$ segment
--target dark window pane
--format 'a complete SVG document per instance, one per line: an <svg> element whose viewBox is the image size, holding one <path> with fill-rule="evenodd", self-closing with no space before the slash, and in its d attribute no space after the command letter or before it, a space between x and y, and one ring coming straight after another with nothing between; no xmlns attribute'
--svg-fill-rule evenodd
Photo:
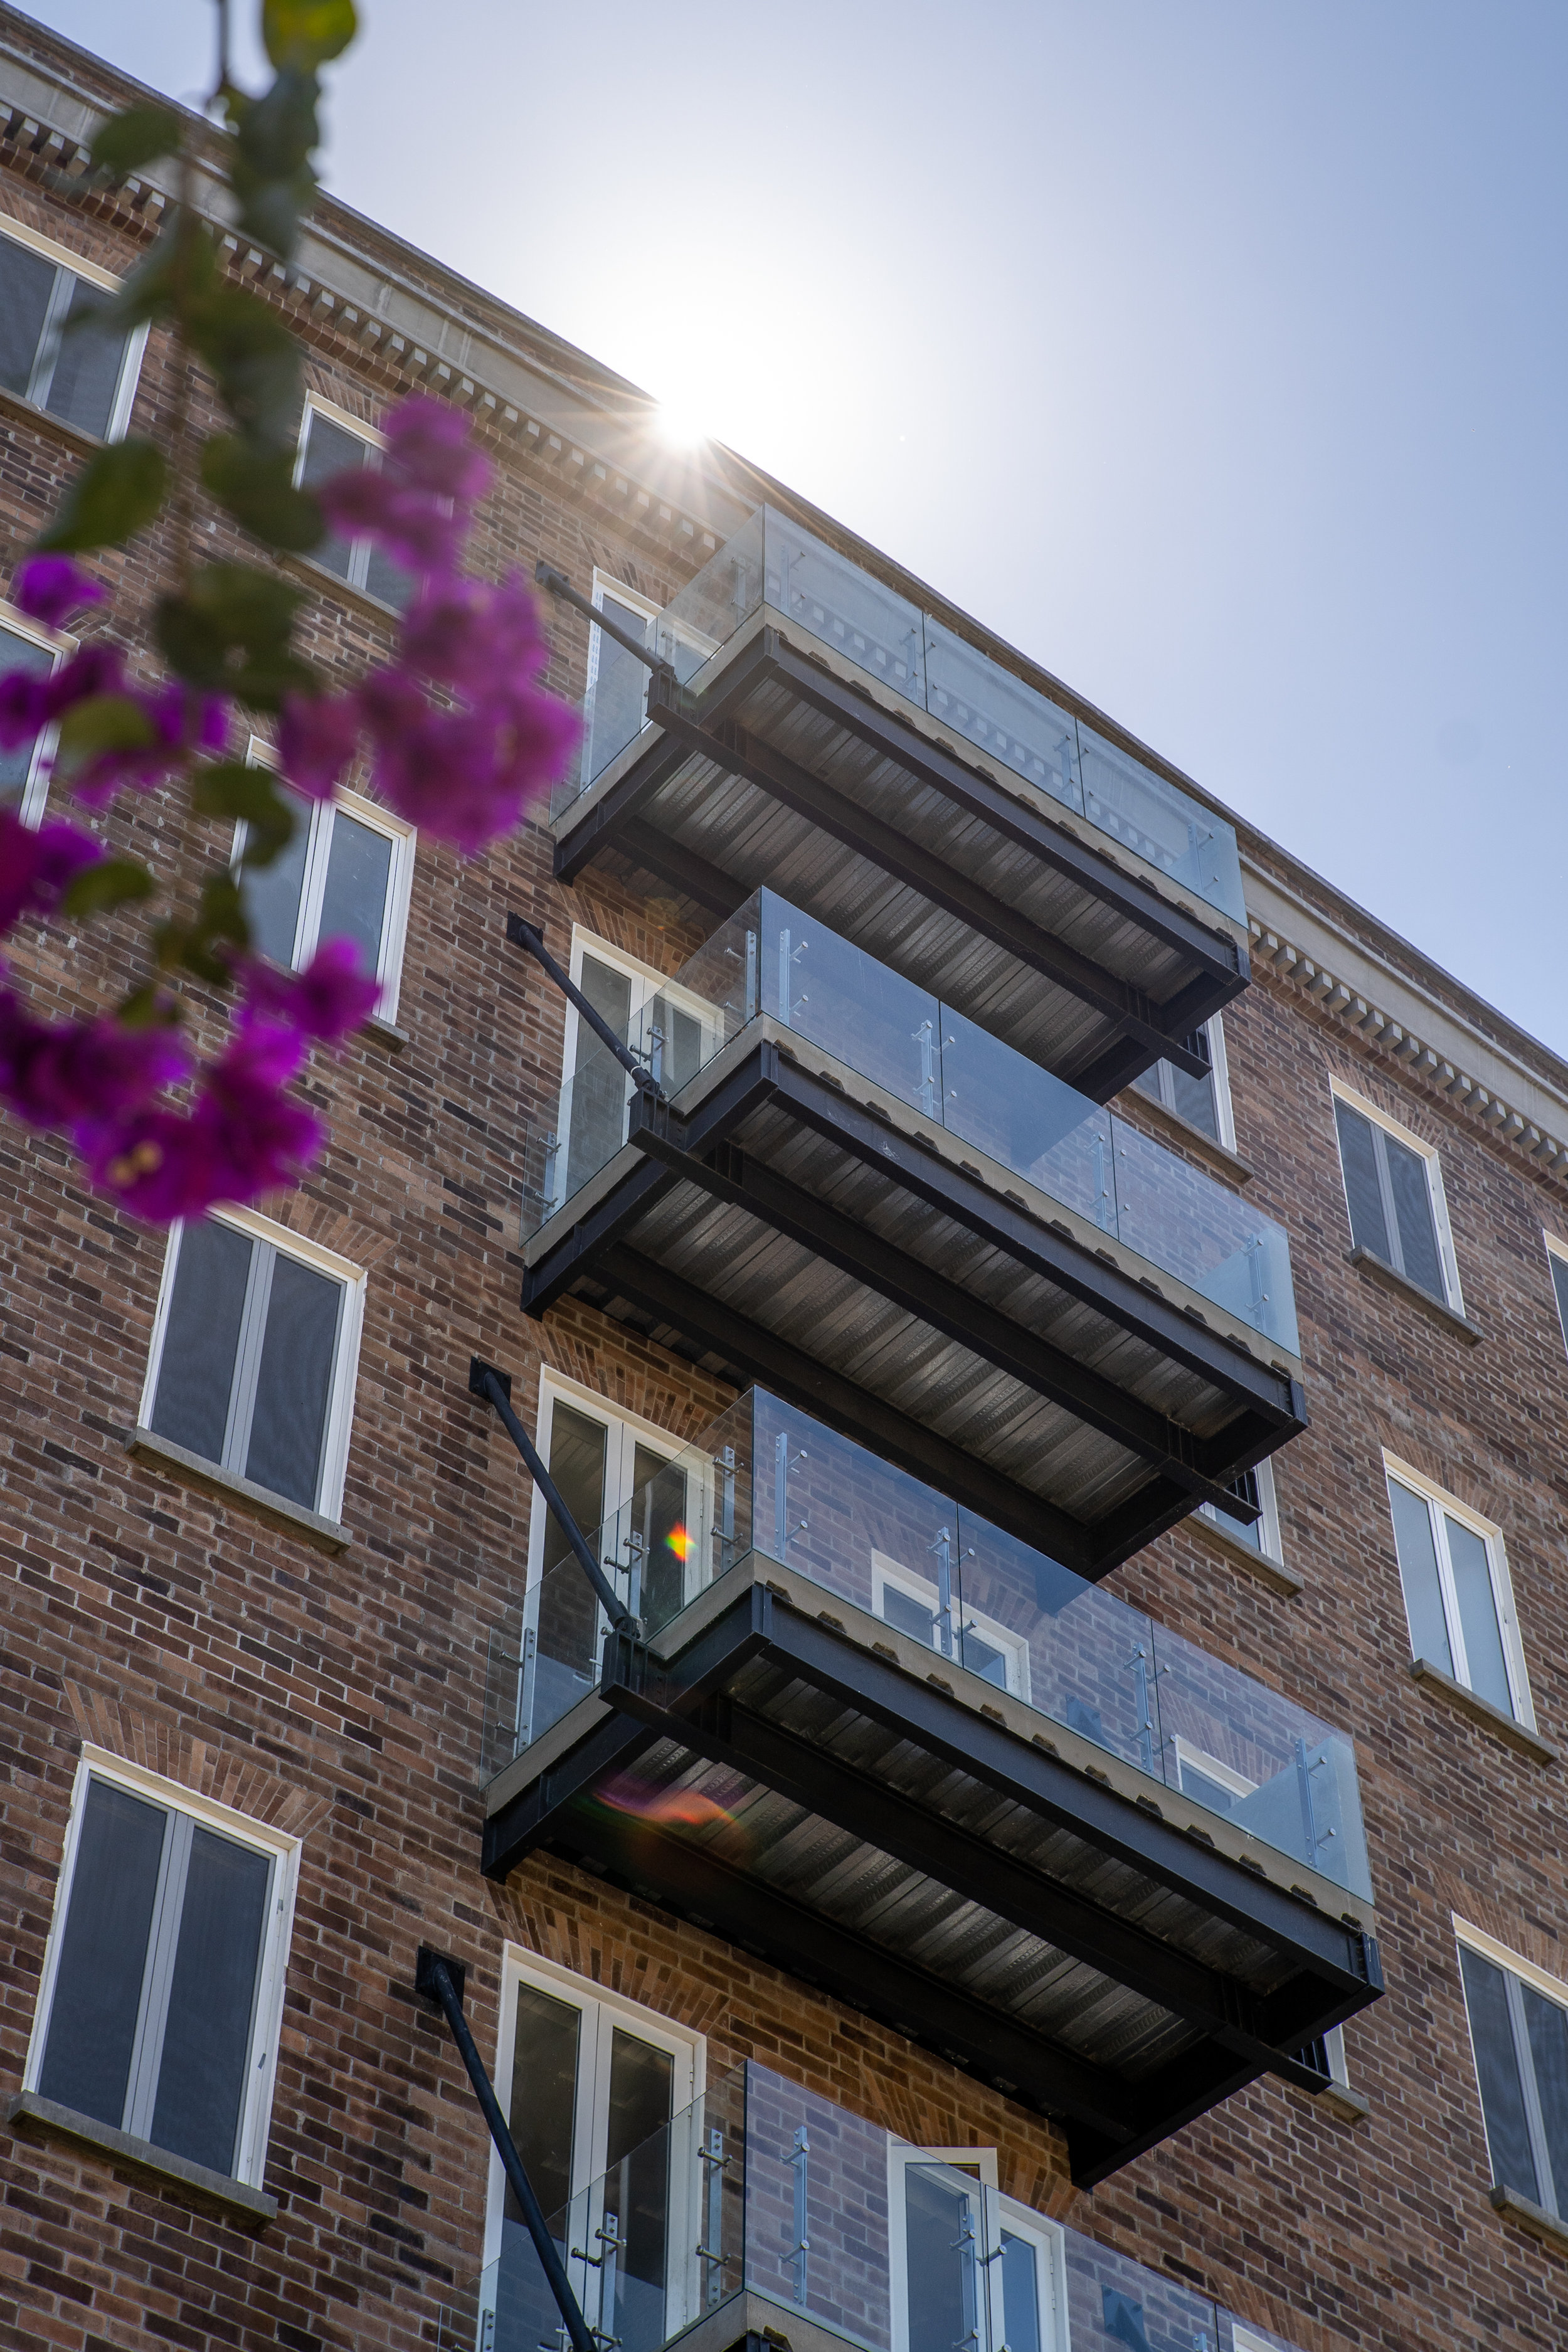
<svg viewBox="0 0 1568 2352"><path fill-rule="evenodd" d="M1568 1261L1553 1253L1548 1252L1548 1260L1565 1346L1568 1346Z"/></svg>
<svg viewBox="0 0 1568 2352"><path fill-rule="evenodd" d="M1530 2143L1521 2080L1502 1971L1467 1948L1461 1948L1461 1967L1494 2180L1540 2202L1540 2189Z"/></svg>
<svg viewBox="0 0 1568 2352"><path fill-rule="evenodd" d="M955 2352L975 2338L977 2290L974 2241L978 2195L961 2189L935 2170L910 2164L904 2171L910 2352Z"/></svg>
<svg viewBox="0 0 1568 2352"><path fill-rule="evenodd" d="M592 781L641 730L648 673L645 665L601 631L595 630L596 665L587 716L588 734L584 748L584 781ZM607 618L637 640L647 642L647 617L607 594L602 598L601 608Z"/></svg>
<svg viewBox="0 0 1568 2352"><path fill-rule="evenodd" d="M580 1531L591 1541L605 1516L606 1425L557 1400L552 1409L549 1467L552 1479ZM545 1574L572 1554L566 1535L552 1515L547 1519L542 1557Z"/></svg>
<svg viewBox="0 0 1568 2352"><path fill-rule="evenodd" d="M155 2146L224 2173L232 2172L247 2074L256 1989L271 1873L268 1858L209 1830L194 1828L151 2132Z"/></svg>
<svg viewBox="0 0 1568 2352"><path fill-rule="evenodd" d="M627 1083L623 1068L606 1050L589 1024L579 1017L574 1067L566 1104L567 1168L563 1198L569 1198L614 1156L625 1139ZM585 953L579 983L584 995L622 1043L629 1039L632 982L628 974Z"/></svg>
<svg viewBox="0 0 1568 2352"><path fill-rule="evenodd" d="M657 1051L660 1059L656 1073L668 1093L677 1093L702 1066L702 1024L695 1015L678 1007L672 1008L663 993L653 998L648 1015L648 1050Z"/></svg>
<svg viewBox="0 0 1568 2352"><path fill-rule="evenodd" d="M146 1962L147 1948L168 1816L163 1809L96 1779L89 1785L73 1876L38 2088L41 2095L113 2127L122 2126Z"/></svg>
<svg viewBox="0 0 1568 2352"><path fill-rule="evenodd" d="M402 614L412 601L418 583L415 575L404 570L379 546L373 544L368 549L365 585L366 593Z"/></svg>
<svg viewBox="0 0 1568 2352"><path fill-rule="evenodd" d="M151 1424L155 1432L210 1461L221 1463L253 1244L249 1237L216 1220L188 1223L183 1231Z"/></svg>
<svg viewBox="0 0 1568 2352"><path fill-rule="evenodd" d="M44 404L47 410L84 431L103 438L108 434L125 351L126 336L82 323L106 306L110 298L106 291L78 279L73 288L65 330L60 335Z"/></svg>
<svg viewBox="0 0 1568 2352"><path fill-rule="evenodd" d="M304 487L311 488L333 475L363 467L369 454L369 444L333 423L313 409L307 411L307 437L300 479ZM346 580L349 576L352 558L351 541L331 536L310 551L310 560Z"/></svg>
<svg viewBox="0 0 1568 2352"><path fill-rule="evenodd" d="M1228 1813L1236 1803L1236 1792L1194 1766L1184 1760L1179 1773L1182 1791L1216 1812Z"/></svg>
<svg viewBox="0 0 1568 2352"><path fill-rule="evenodd" d="M885 1622L929 1647L934 1645L934 1613L932 1608L897 1586L889 1583L884 1585L881 1613Z"/></svg>
<svg viewBox="0 0 1568 2352"><path fill-rule="evenodd" d="M597 1672L599 1612L595 1597L574 1560L565 1534L552 1513L546 1517L543 1543L543 1576L538 1601L534 1732L561 1717L592 1685ZM557 1401L552 1406L548 1462L552 1478L581 1532L592 1548L605 1513L605 1425Z"/></svg>
<svg viewBox="0 0 1568 2352"><path fill-rule="evenodd" d="M687 1483L685 1472L639 1444L634 1454L634 1494L628 1515L631 1534L640 1546L641 1590L634 1612L646 1616L650 1632L668 1622L684 1603L685 1563L689 1544Z"/></svg>
<svg viewBox="0 0 1568 2352"><path fill-rule="evenodd" d="M1398 1561L1411 1633L1413 1656L1425 1659L1452 1677L1454 1672L1452 1653L1447 1633L1429 1509L1424 1499L1394 1479L1388 1482Z"/></svg>
<svg viewBox="0 0 1568 2352"><path fill-rule="evenodd" d="M393 845L389 836L348 816L340 808L333 815L319 938L347 936L356 943L364 970L373 976L376 972L384 922Z"/></svg>
<svg viewBox="0 0 1568 2352"><path fill-rule="evenodd" d="M1142 1073L1131 1082L1133 1090L1140 1092L1157 1102L1164 1100L1162 1077L1167 1067L1163 1063L1156 1063L1149 1069Z"/></svg>
<svg viewBox="0 0 1568 2352"><path fill-rule="evenodd" d="M1025 2239L1004 2231L1002 2238L1002 2268L1005 2338L1009 2352L1043 2352L1036 2246Z"/></svg>
<svg viewBox="0 0 1568 2352"><path fill-rule="evenodd" d="M1335 1114L1354 1245L1365 1248L1387 1263L1393 1263L1374 1150L1373 1125L1336 1098Z"/></svg>
<svg viewBox="0 0 1568 2352"><path fill-rule="evenodd" d="M251 1480L310 1508L316 1507L343 1285L279 1252L274 1264L245 1473Z"/></svg>
<svg viewBox="0 0 1568 2352"><path fill-rule="evenodd" d="M1227 1484L1227 1491L1259 1508L1260 1516L1257 1519L1246 1522L1215 1513L1215 1521L1229 1538L1244 1543L1261 1553L1263 1549L1263 1527L1259 1483L1256 1471L1247 1470Z"/></svg>
<svg viewBox="0 0 1568 2352"><path fill-rule="evenodd" d="M253 950L285 967L292 965L311 823L311 803L279 782L278 790L294 816L294 831L289 841L269 866L247 872L241 887Z"/></svg>
<svg viewBox="0 0 1568 2352"><path fill-rule="evenodd" d="M579 2010L524 1983L518 1990L510 2116L511 2133L525 2170L548 2220L563 2215L573 2192L572 2172L582 2018ZM521 2222L521 2210L509 2188L506 2210L510 2219Z"/></svg>
<svg viewBox="0 0 1568 2352"><path fill-rule="evenodd" d="M55 657L47 648L0 625L0 675L21 670L36 677L47 677L52 671ZM37 738L9 750L0 750L0 805L16 805L27 782Z"/></svg>
<svg viewBox="0 0 1568 2352"><path fill-rule="evenodd" d="M7 236L0 236L0 385L16 394L27 394L37 350L57 277L56 266Z"/></svg>
<svg viewBox="0 0 1568 2352"><path fill-rule="evenodd" d="M1427 1161L1390 1137L1384 1138L1402 1256L1402 1269L1409 1279L1441 1301L1447 1295L1435 1223Z"/></svg>
<svg viewBox="0 0 1568 2352"><path fill-rule="evenodd" d="M1536 2089L1552 2179L1552 2193L1543 2199L1549 2209L1562 2215L1568 2207L1568 2011L1526 1985L1521 1990Z"/></svg>
<svg viewBox="0 0 1568 2352"><path fill-rule="evenodd" d="M673 2076L672 2056L616 2028L613 2032L608 2105L608 2137L605 2198L605 2216L615 2216L623 2250L616 2270L614 2316L602 2312L600 2326L614 2336L626 2352L654 2352L667 2336L665 2287L668 2228L668 2132Z"/></svg>
<svg viewBox="0 0 1568 2352"><path fill-rule="evenodd" d="M1513 1708L1486 1545L1480 1537L1445 1513L1447 1535L1471 1689L1505 1715L1512 1716Z"/></svg>
<svg viewBox="0 0 1568 2352"><path fill-rule="evenodd" d="M1201 1029L1184 1040L1187 1048L1211 1066L1203 1078L1195 1078L1172 1065L1167 1065L1172 1090L1172 1106L1176 1113L1217 1142L1219 1134L1216 1095L1207 1032Z"/></svg>

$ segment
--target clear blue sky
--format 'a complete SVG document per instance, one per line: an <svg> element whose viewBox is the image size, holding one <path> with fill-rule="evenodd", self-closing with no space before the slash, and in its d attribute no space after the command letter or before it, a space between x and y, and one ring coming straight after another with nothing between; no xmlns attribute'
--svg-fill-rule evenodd
<svg viewBox="0 0 1568 2352"><path fill-rule="evenodd" d="M1568 1052L1563 964L1568 473L1564 439L1568 11L1562 0L794 0L792 6L611 0L361 0L364 33L335 77L329 179L342 197L653 391L828 509L1056 670L1560 1051ZM211 76L208 0L34 0L42 19L174 95L195 96Z"/></svg>

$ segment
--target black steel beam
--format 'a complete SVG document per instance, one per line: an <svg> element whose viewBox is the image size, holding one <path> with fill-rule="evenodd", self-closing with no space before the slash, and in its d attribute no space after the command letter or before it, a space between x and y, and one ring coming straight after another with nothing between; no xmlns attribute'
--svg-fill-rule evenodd
<svg viewBox="0 0 1568 2352"><path fill-rule="evenodd" d="M1258 1516L1197 1465L1198 1446L1191 1433L1121 1387L869 1230L755 1160L734 1154L698 1160L669 1135L634 1128L632 1139L714 1199L736 1207L871 1288L880 1297L1093 1428L1165 1476L1189 1496L1189 1508L1203 1501L1243 1520Z"/></svg>
<svg viewBox="0 0 1568 2352"><path fill-rule="evenodd" d="M634 816L624 819L614 845L634 864L725 920L751 896L750 887L642 819Z"/></svg>

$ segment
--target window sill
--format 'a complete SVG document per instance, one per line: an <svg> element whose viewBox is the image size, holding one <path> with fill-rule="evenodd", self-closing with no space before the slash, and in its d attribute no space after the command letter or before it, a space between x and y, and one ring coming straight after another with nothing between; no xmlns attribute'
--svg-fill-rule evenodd
<svg viewBox="0 0 1568 2352"><path fill-rule="evenodd" d="M1436 1325L1448 1330L1468 1346L1479 1345L1485 1336L1481 1329L1461 1314L1433 1297L1369 1250L1359 1246L1346 1253L1346 1262L1370 1279L1415 1306Z"/></svg>
<svg viewBox="0 0 1568 2352"><path fill-rule="evenodd" d="M1354 2125L1365 2120L1371 2112L1371 2102L1346 2084L1332 2081L1324 2090L1310 2095L1313 2105L1330 2114L1342 2123Z"/></svg>
<svg viewBox="0 0 1568 2352"><path fill-rule="evenodd" d="M1494 2186L1489 2192L1489 2201L1497 2211L1529 2234L1559 2252L1568 2253L1568 2224L1506 2186Z"/></svg>
<svg viewBox="0 0 1568 2352"><path fill-rule="evenodd" d="M89 457L108 446L99 437L5 388L0 388L0 415L34 426L74 452Z"/></svg>
<svg viewBox="0 0 1568 2352"><path fill-rule="evenodd" d="M1158 1137L1170 1140L1200 1160L1225 1181L1241 1187L1253 1181L1257 1171L1253 1164L1157 1100L1130 1086L1117 1098L1119 1109L1131 1113L1133 1125L1145 1118Z"/></svg>
<svg viewBox="0 0 1568 2352"><path fill-rule="evenodd" d="M338 1556L347 1549L352 1539L346 1528L201 1457L143 1427L136 1427L124 1441L127 1454L173 1475L177 1481L224 1500L237 1503L259 1517L330 1555Z"/></svg>
<svg viewBox="0 0 1568 2352"><path fill-rule="evenodd" d="M1238 1565L1270 1590L1287 1598L1298 1598L1304 1589L1303 1582L1280 1561L1254 1549L1230 1532L1228 1528L1194 1511L1184 1524L1222 1552L1227 1560Z"/></svg>
<svg viewBox="0 0 1568 2352"><path fill-rule="evenodd" d="M308 554L275 553L274 561L305 587L319 595L340 599L352 610L374 622L390 633L401 626L402 616L396 609L342 578L340 574L313 561Z"/></svg>
<svg viewBox="0 0 1568 2352"><path fill-rule="evenodd" d="M401 1053L410 1043L410 1034L392 1022L373 1013L362 1025L366 1034L384 1045L393 1053Z"/></svg>
<svg viewBox="0 0 1568 2352"><path fill-rule="evenodd" d="M191 2200L257 2232L277 2217L277 2199L216 2171L161 2149L147 2142L27 2091L13 2095L6 2107L6 2120L15 2129L58 2138L105 2157L163 2186L183 2189Z"/></svg>
<svg viewBox="0 0 1568 2352"><path fill-rule="evenodd" d="M1426 1660L1418 1658L1410 1664L1411 1677L1438 1696L1462 1714L1525 1757L1543 1765L1556 1764L1561 1759L1558 1748L1489 1703Z"/></svg>

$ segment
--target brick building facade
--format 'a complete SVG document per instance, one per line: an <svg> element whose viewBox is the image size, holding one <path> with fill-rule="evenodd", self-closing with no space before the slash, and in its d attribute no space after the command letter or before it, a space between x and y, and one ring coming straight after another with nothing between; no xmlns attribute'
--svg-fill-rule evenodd
<svg viewBox="0 0 1568 2352"><path fill-rule="evenodd" d="M1046 1695L1045 1641L1069 1622L1058 1594L1026 1665L1001 1604L960 1600L957 1671L921 1678L910 1633L935 1574L905 1551L863 1603L805 1598L785 1491L757 1608L854 1648L857 1607L886 1630L855 1669L968 1706L973 1736L1047 1753L1100 1820L1179 1826L1196 1876L1178 1890L1236 1927L1239 1867L1272 1903L1382 1954L1342 2029L1225 2070L1092 2162L1050 2098L984 2062L984 2011L959 1956L910 1971L910 2030L852 1957L876 1943L736 1845L707 1885L737 1885L778 1927L723 1934L655 1775L658 1749L618 1750L622 1778L573 1784L558 1724L520 1679L547 1643L523 1588L574 1573L490 1405L470 1389L476 1356L503 1370L522 1423L606 1513L699 1442L749 1379L786 1391L799 1336L779 1342L773 1379L593 1255L592 1215L578 1204L575 1255L526 1246L540 1210L576 1196L562 1077L587 1066L582 1021L506 919L534 924L589 993L624 982L674 1055L681 1003L658 992L712 934L714 872L669 826L621 833L572 865L576 808L470 863L379 822L367 780L339 809L374 870L384 1013L305 1092L331 1121L321 1171L298 1193L226 1227L256 1334L247 1456L236 1436L239 1373L205 1447L175 1392L183 1308L163 1234L106 1211L62 1150L11 1124L0 1133L5 1674L3 2330L8 2342L312 2348L523 2341L509 2332L500 2171L445 2026L414 1990L420 1946L463 1962L466 2011L505 2103L527 2003L578 2048L571 2191L615 2163L617 2066L666 2116L748 2063L757 2197L768 2100L809 2094L812 2165L851 2118L874 2130L889 2313L828 2315L804 2282L835 2230L819 2168L809 2233L817 2250L773 2291L774 2336L924 2351L916 2279L921 2149L942 2214L974 2182L1009 2247L1037 2242L1042 2304L1028 2326L1010 2289L964 2323L976 2346L1507 2347L1568 2339L1568 2068L1559 1743L1568 1727L1558 1515L1567 1501L1568 1067L1239 822L1243 917L1079 817L1058 851L1232 941L1233 976L1201 1042L1163 1059L1149 1049L1149 1006L1104 1028L1101 1074L1129 1052L1117 1147L1174 1199L1184 1168L1219 1220L1285 1229L1300 1349L1257 1302L1186 1286L1156 1214L1139 1263L1162 1266L1205 1347L1225 1346L1262 1396L1227 1478L1211 1431L1187 1454L1251 1503L1249 1522L1133 1474L1111 1350L1066 1403L1067 1372L1031 1374L1056 1411L1116 1427L1125 1449L1093 1471L1122 1515L1113 1544L1069 1563L1134 1612L1167 1661L1124 1738L1103 1690L1091 1705ZM308 350L308 431L363 437L416 384L465 404L496 469L476 564L555 568L581 597L651 622L766 509L806 548L925 615L933 679L940 640L1062 713L1087 761L1097 741L1209 823L1203 791L833 522L716 449L680 456L661 443L649 404L531 322L328 201L287 274L237 247L229 265L275 300ZM60 184L127 84L85 54L0 9L0 253L91 283L124 275L162 209L156 176L114 198L72 201ZM179 2155L172 2026L148 2042L153 1980L177 2009L180 1954L165 1914L198 1868L247 1856L258 1919L232 2147L217 2162ZM1372 1904L1311 1826L1306 1864L1237 1828L1258 1780L1177 1737L1139 1748L1162 1694L1197 1688L1232 1718L1269 1693L1307 1729L1354 1739ZM93 1859L163 1822L117 2123L59 2096L71 1903L86 1920ZM25 351L0 392L6 578L100 430L158 436L173 402L170 353L155 330L94 408ZM269 1396L262 1268L337 1316L308 1499L269 1478L254 1433ZM917 1465L890 1387L858 1419L841 1361L790 1407L996 1521L1029 1474L949 1416ZM132 932L18 933L12 961L36 1003L76 1010L114 1001L137 971ZM349 675L387 650L392 615L357 559L289 567L316 591L308 650ZM120 805L107 830L189 890L232 850L227 828L186 825L163 795ZM552 684L613 713L615 644L562 600L551 604ZM114 591L108 627L143 660L164 551L154 536L98 568ZM1001 729L983 757L963 719L893 715L993 791ZM883 724L898 694L828 662L805 619L795 657ZM709 2266L687 2314L719 2352L736 2275ZM720 1140L704 1163L732 1213L758 1154ZM328 838L288 918L299 947L333 885ZM549 2170L537 2077L520 2063L519 2138ZM707 1766L757 1788L726 1714ZM739 729L722 739L742 783L778 757ZM614 746L592 807L608 808L639 740ZM795 817L876 862L797 787ZM994 1296L963 1338L995 1372ZM681 1491L719 1517L713 1448ZM650 2352L669 2328L643 2315L604 2331ZM116 1880L114 1934L134 1941L132 1879ZM1062 1197L1058 1244L1083 1250L1082 1203ZM942 993L947 973L902 959L902 981ZM1040 1525L1110 1524L1061 1498ZM555 1286L541 1313L519 1304L542 1265ZM932 1283L962 1289L958 1262L926 1251ZM997 993L1021 1038L1037 995ZM796 955L763 902L752 934ZM679 669L719 635L676 632ZM764 1486L760 1437L748 1463L759 1531ZM688 1286L717 1295L688 1234ZM981 884L952 886L978 935Z"/></svg>

